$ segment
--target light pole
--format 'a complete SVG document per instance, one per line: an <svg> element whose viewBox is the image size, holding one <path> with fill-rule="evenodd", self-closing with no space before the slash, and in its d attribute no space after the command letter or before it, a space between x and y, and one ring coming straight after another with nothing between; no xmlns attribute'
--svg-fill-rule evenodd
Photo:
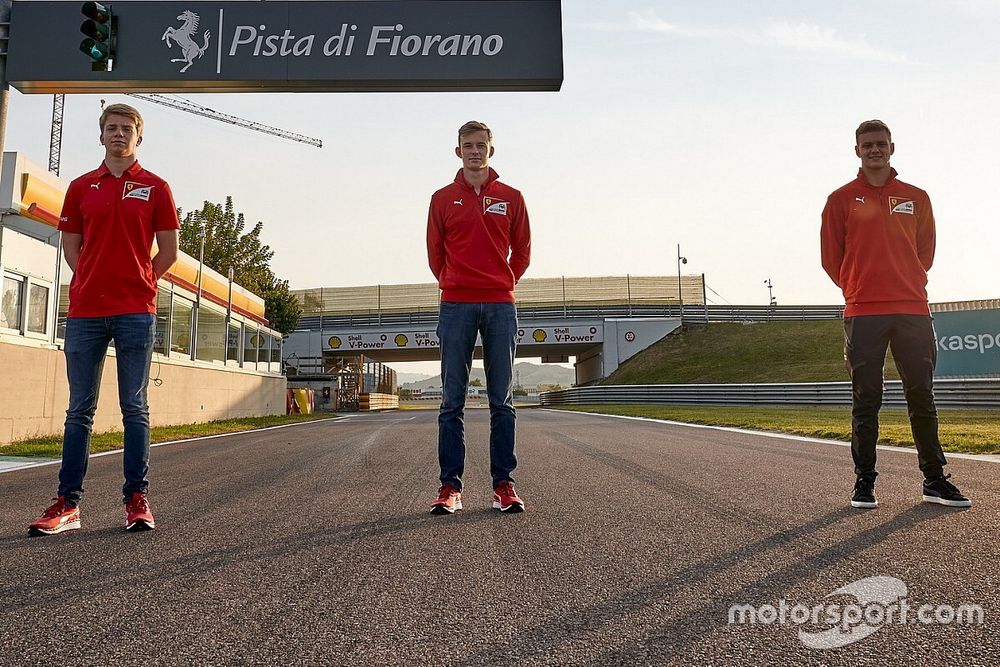
<svg viewBox="0 0 1000 667"><path fill-rule="evenodd" d="M199 266L197 276L197 287L194 312L191 328L191 343L190 358L193 362L196 358L198 341L198 322L200 314L200 310L203 280L204 258L204 253L207 229L207 222L203 221L200 228L200 237Z"/></svg>
<svg viewBox="0 0 1000 667"><path fill-rule="evenodd" d="M677 287L680 315L681 325L683 325L683 301L681 283L681 265L688 262L687 258L681 255L680 246L678 243L677 248L677 274L678 280Z"/></svg>
<svg viewBox="0 0 1000 667"><path fill-rule="evenodd" d="M763 282L768 287L769 295L769 306L776 306L777 304L775 297L773 295L773 287L770 277Z"/></svg>

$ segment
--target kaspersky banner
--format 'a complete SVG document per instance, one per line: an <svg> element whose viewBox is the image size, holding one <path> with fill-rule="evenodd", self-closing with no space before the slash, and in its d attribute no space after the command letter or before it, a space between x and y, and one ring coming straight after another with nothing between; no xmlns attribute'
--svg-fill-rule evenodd
<svg viewBox="0 0 1000 667"><path fill-rule="evenodd" d="M933 312L937 349L937 364L935 372L936 377L1000 376L1000 309Z"/></svg>
<svg viewBox="0 0 1000 667"><path fill-rule="evenodd" d="M8 82L23 93L94 92L209 92L527 90L559 90L563 78L560 0L418 0L266 2L222 2L126 1L95 3L14 0L12 11L7 69ZM83 33L80 22L96 18ZM80 41L91 40L82 53Z"/></svg>

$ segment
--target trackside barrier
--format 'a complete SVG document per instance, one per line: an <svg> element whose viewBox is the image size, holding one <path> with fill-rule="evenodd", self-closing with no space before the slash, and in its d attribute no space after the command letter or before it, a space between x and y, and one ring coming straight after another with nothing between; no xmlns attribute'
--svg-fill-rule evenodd
<svg viewBox="0 0 1000 667"><path fill-rule="evenodd" d="M359 410L364 411L371 411L395 409L399 409L399 399L398 395L378 393L361 393L359 396Z"/></svg>
<svg viewBox="0 0 1000 667"><path fill-rule="evenodd" d="M819 383L625 385L613 385L578 387L539 394L542 406L562 405L605 404L725 405L818 406L851 406L851 382L825 382ZM943 379L935 381L935 402L938 407L975 409L1000 408L1000 378L977 378L973 379ZM886 381L884 385L883 405L894 407L906 407L901 381Z"/></svg>
<svg viewBox="0 0 1000 667"><path fill-rule="evenodd" d="M683 319L689 323L708 322L754 322L799 321L841 319L844 307L840 305L743 305L694 304L683 306ZM517 310L519 320L564 319L568 317L594 318L645 317L681 317L681 308L676 304L623 303L613 304L591 304L565 303L544 306L518 303ZM327 328L369 326L437 325L438 309L435 305L426 307L390 309L360 309L345 313L305 314L299 319L298 330L321 330ZM1000 299L995 300L956 302L930 304L931 313L994 308L1000 307Z"/></svg>

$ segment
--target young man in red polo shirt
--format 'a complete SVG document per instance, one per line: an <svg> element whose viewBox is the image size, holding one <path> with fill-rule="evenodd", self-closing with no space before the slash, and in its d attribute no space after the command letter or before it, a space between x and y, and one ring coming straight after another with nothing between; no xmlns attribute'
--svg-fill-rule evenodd
<svg viewBox="0 0 1000 667"><path fill-rule="evenodd" d="M106 107L100 118L100 141L106 152L102 166L72 181L67 190L60 219L65 260L74 272L70 285L68 318L64 345L70 394L65 427L57 501L28 527L33 534L53 534L80 527L80 507L89 455L90 437L108 343L114 342L120 403L124 425L123 490L127 531L154 529L155 523L146 497L149 450L149 418L146 394L155 327L157 281L177 259L179 223L171 190L165 181L141 167L136 158L136 148L142 141L143 121L138 111L122 103ZM154 237L157 245L157 254L150 258Z"/></svg>
<svg viewBox="0 0 1000 667"><path fill-rule="evenodd" d="M494 151L491 129L481 122L469 121L460 128L455 153L463 162L453 182L432 195L428 219L427 242L429 265L442 291L437 332L441 357L443 399L440 407L438 448L441 487L430 511L436 514L450 514L462 508L461 495L465 455L464 409L477 334L481 338L490 412L490 453L494 508L504 512L523 512L524 503L514 490L512 473L516 465L512 372L517 328L513 289L530 264L530 232L528 216L521 193L497 180L499 175L488 165Z"/></svg>
<svg viewBox="0 0 1000 667"><path fill-rule="evenodd" d="M874 493L878 415L882 400L885 353L890 346L903 386L920 468L924 476L923 501L964 508L972 505L942 471L947 462L938 439L938 418L933 396L933 378L937 346L926 293L927 275L935 254L935 223L927 192L896 179L897 172L888 164L894 149L889 128L879 119L864 122L857 128L855 152L862 162L857 178L831 194L822 213L821 248L823 268L844 293L845 356L850 370L853 391L852 450L856 476L852 507L873 508L879 506Z"/></svg>

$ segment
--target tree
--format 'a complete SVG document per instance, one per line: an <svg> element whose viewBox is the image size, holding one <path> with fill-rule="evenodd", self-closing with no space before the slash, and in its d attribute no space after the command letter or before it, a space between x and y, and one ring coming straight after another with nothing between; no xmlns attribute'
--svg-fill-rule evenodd
<svg viewBox="0 0 1000 667"><path fill-rule="evenodd" d="M246 226L244 214L235 212L232 196L227 196L224 205L205 201L200 211L178 212L181 222L179 236L181 250L196 259L200 254L202 228L205 235L204 264L225 276L232 269L234 282L263 298L265 302L265 317L274 329L284 334L294 330L302 311L295 297L289 293L288 281L278 279L270 268L269 263L275 253L259 239L264 224L259 220L250 231L243 233Z"/></svg>
<svg viewBox="0 0 1000 667"><path fill-rule="evenodd" d="M484 386L482 381L478 378L474 378L470 380L469 385L475 387L482 387Z"/></svg>
<svg viewBox="0 0 1000 667"><path fill-rule="evenodd" d="M275 280L271 286L264 291L265 309L265 316L269 321L272 328L284 334L294 330L302 313L301 305L294 295L290 294L287 280Z"/></svg>
<svg viewBox="0 0 1000 667"><path fill-rule="evenodd" d="M263 225L259 220L248 233L242 233L246 225L244 214L235 212L232 197L228 196L224 205L205 201L200 211L190 211L181 218L180 250L198 259L200 250L201 228L205 229L204 263L225 276L232 267L234 281L246 288L262 296L261 292L273 282L274 277L269 267L269 263L274 254L270 247L262 243L260 237Z"/></svg>

